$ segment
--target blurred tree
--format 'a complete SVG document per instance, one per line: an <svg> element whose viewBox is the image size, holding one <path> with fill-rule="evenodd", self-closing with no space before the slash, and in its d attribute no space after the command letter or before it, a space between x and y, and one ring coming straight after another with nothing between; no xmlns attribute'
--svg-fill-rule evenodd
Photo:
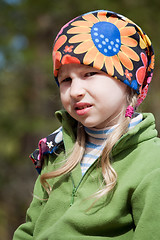
<svg viewBox="0 0 160 240"><path fill-rule="evenodd" d="M159 105L160 87L160 83L158 82L160 57L159 56L159 45L160 33L159 29L160 21L159 8L160 10L160 4L159 0L129 0L94 0L90 1L82 0L41 0L37 1L29 0L0 0L0 94L1 98L0 105L0 163L1 164L0 173L0 239L12 239L13 232L17 226L25 220L25 211L32 197L32 193L33 185L37 175L31 162L28 161L28 156L37 146L38 140L42 137L47 135L59 126L58 122L54 117L54 112L61 107L59 99L57 87L53 79L52 68L52 58L51 56L53 41L61 26L71 19L82 13L98 9L108 9L125 15L137 23L151 37L156 54L156 68L153 82L150 87L149 96L145 101L143 106L144 110L154 112L158 123L160 123ZM157 124L158 129L160 132L160 125Z"/></svg>

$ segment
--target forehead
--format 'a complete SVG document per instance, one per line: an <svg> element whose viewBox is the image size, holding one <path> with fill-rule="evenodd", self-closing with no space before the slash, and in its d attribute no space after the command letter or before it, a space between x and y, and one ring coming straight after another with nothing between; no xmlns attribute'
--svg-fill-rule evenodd
<svg viewBox="0 0 160 240"><path fill-rule="evenodd" d="M71 73L69 72L73 72L80 73L78 72L89 70L93 70L98 71L98 70L92 67L86 65L73 63L69 63L71 64L65 64L61 66L59 70L58 77L60 76L60 77L64 75Z"/></svg>

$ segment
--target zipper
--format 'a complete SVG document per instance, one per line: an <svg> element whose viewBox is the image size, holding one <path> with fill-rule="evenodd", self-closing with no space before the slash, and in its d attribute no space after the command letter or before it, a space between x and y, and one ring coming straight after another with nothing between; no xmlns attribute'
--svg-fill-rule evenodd
<svg viewBox="0 0 160 240"><path fill-rule="evenodd" d="M70 174L73 187L71 198L70 207L72 206L74 202L74 198L79 185L79 183L77 187L75 185L72 177L72 173ZM81 182L81 181L80 180L80 182Z"/></svg>
<svg viewBox="0 0 160 240"><path fill-rule="evenodd" d="M91 167L92 167L97 163L98 159L97 158L91 166L90 166L82 177L80 181L77 186L76 188L72 175L72 173L70 173L72 183L73 187L72 194L71 193L71 197L70 208L72 206L74 202L74 198L76 195L76 193L80 185L83 180L83 179Z"/></svg>
<svg viewBox="0 0 160 240"><path fill-rule="evenodd" d="M83 175L78 185L77 184L77 188L75 185L72 177L72 173L71 176L71 178L73 186L72 194L71 197L70 208L72 206L74 202L74 198L79 187L83 179L85 174Z"/></svg>
<svg viewBox="0 0 160 240"><path fill-rule="evenodd" d="M76 191L76 187L73 187L71 198L70 207L73 205L74 201L74 199Z"/></svg>

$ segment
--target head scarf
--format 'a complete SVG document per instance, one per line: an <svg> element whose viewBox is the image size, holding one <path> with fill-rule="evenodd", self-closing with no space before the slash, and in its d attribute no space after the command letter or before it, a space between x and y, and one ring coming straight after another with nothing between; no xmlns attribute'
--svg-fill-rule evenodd
<svg viewBox="0 0 160 240"><path fill-rule="evenodd" d="M58 72L62 64L76 63L88 65L102 71L115 78L120 80L127 85L136 91L139 96L138 101L138 105L143 101L147 94L149 84L152 78L154 66L154 51L150 40L147 35L143 32L141 28L132 21L125 17L114 12L103 10L99 10L90 12L77 17L66 24L62 27L55 40L53 50L53 55L54 75L58 84Z"/></svg>

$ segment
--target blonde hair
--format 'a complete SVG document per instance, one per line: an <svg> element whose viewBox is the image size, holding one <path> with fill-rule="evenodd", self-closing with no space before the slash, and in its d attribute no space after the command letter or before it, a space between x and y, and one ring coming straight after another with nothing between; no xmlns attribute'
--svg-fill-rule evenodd
<svg viewBox="0 0 160 240"><path fill-rule="evenodd" d="M104 148L100 159L100 162L102 170L102 174L104 181L103 187L94 194L93 193L92 197L95 198L95 202L100 198L105 195L109 192L115 187L117 180L117 174L115 170L113 168L111 164L110 154L115 144L121 137L121 136L127 132L129 123L130 123L130 118L128 117L124 118L125 113L126 109L125 105L122 111L121 110L120 122L114 131L108 137ZM77 138L72 152L65 162L61 167L54 171L42 174L40 178L40 181L42 185L49 195L52 190L52 189L47 180L50 179L60 176L67 173L71 172L74 168L81 160L83 156L85 149L85 132L83 126L79 123L78 122L77 131ZM135 108L137 101L137 95L132 89L128 87L127 96L127 104Z"/></svg>

